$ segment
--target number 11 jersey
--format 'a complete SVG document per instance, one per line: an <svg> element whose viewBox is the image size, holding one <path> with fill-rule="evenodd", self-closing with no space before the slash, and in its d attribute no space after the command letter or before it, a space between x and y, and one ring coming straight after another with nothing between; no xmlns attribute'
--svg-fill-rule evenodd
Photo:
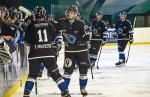
<svg viewBox="0 0 150 97"><path fill-rule="evenodd" d="M47 21L35 21L33 22L29 25L28 26L25 32L25 42L29 47L30 45L30 49L29 56L28 54L29 59L34 59L39 58L52 57L56 56L56 48L52 48L51 45L53 43L54 43L56 36L57 38L57 32L56 34L55 29L53 25L48 23Z"/></svg>
<svg viewBox="0 0 150 97"><path fill-rule="evenodd" d="M26 32L25 35L25 40L26 44L30 46L42 44L51 44L54 40L56 36L55 29L54 31L54 26L49 24L49 23L45 21L41 21L37 22L39 21L35 21L33 22L29 25L28 26L25 32Z"/></svg>

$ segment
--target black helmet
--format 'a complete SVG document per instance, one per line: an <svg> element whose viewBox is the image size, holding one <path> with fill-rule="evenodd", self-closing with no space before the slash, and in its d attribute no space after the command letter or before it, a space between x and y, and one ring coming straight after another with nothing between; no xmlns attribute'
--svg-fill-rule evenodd
<svg viewBox="0 0 150 97"><path fill-rule="evenodd" d="M96 16L99 15L103 15L103 12L98 12L97 11Z"/></svg>
<svg viewBox="0 0 150 97"><path fill-rule="evenodd" d="M72 6L68 8L67 11L67 12L72 11L76 13L77 15L78 11L78 8L74 6Z"/></svg>
<svg viewBox="0 0 150 97"><path fill-rule="evenodd" d="M17 18L18 20L19 16L19 11L15 8L13 7L9 9L11 19Z"/></svg>
<svg viewBox="0 0 150 97"><path fill-rule="evenodd" d="M127 16L127 13L126 12L121 12L119 15L119 16L123 15Z"/></svg>
<svg viewBox="0 0 150 97"><path fill-rule="evenodd" d="M43 6L36 6L34 10L34 14L36 18L41 18L45 17L46 13L46 11Z"/></svg>

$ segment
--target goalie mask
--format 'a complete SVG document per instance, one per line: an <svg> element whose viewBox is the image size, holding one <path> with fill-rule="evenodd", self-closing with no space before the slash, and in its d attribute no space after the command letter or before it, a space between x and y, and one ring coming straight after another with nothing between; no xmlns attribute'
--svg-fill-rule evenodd
<svg viewBox="0 0 150 97"><path fill-rule="evenodd" d="M35 17L38 19L44 18L46 14L46 11L43 6L36 6L34 10Z"/></svg>

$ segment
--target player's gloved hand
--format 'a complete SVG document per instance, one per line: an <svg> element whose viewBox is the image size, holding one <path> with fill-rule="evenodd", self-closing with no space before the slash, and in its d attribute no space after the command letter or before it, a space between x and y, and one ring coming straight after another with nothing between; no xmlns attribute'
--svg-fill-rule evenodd
<svg viewBox="0 0 150 97"><path fill-rule="evenodd" d="M132 44L133 43L133 39L128 41L130 42L128 43Z"/></svg>
<svg viewBox="0 0 150 97"><path fill-rule="evenodd" d="M101 41L101 45L104 46L106 42L106 38L102 38Z"/></svg>
<svg viewBox="0 0 150 97"><path fill-rule="evenodd" d="M51 44L52 48L56 48L59 52L61 49L61 44L57 43L55 43L55 42Z"/></svg>
<svg viewBox="0 0 150 97"><path fill-rule="evenodd" d="M83 40L85 41L89 41L90 39L90 35L89 34L85 34L84 36L83 34Z"/></svg>
<svg viewBox="0 0 150 97"><path fill-rule="evenodd" d="M32 15L30 16L29 16L23 21L28 24L29 24L34 20L34 16Z"/></svg>
<svg viewBox="0 0 150 97"><path fill-rule="evenodd" d="M9 49L11 53L15 51L17 48L14 42L12 41L14 40L9 39L11 40L7 40L6 42L8 45L10 49Z"/></svg>
<svg viewBox="0 0 150 97"><path fill-rule="evenodd" d="M129 43L132 44L134 40L133 38L133 34L130 34L129 37Z"/></svg>
<svg viewBox="0 0 150 97"><path fill-rule="evenodd" d="M88 44L88 48L91 48L91 45L89 41L86 43Z"/></svg>
<svg viewBox="0 0 150 97"><path fill-rule="evenodd" d="M100 45L104 46L106 42L107 41L102 40L102 44Z"/></svg>
<svg viewBox="0 0 150 97"><path fill-rule="evenodd" d="M61 48L61 44L57 44L57 50L60 51L62 47Z"/></svg>

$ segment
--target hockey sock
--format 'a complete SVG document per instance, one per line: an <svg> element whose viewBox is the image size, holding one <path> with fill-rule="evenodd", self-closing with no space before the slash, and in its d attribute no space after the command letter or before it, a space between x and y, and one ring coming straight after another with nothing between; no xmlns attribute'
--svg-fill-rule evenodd
<svg viewBox="0 0 150 97"><path fill-rule="evenodd" d="M70 79L68 78L64 78L64 82L67 88L68 89L70 81Z"/></svg>
<svg viewBox="0 0 150 97"><path fill-rule="evenodd" d="M82 80L82 79L79 80L80 84L80 88L85 88L87 84L88 79L87 81L87 79Z"/></svg>
<svg viewBox="0 0 150 97"><path fill-rule="evenodd" d="M57 83L58 87L62 93L63 92L68 91L67 85L65 83L63 78L59 72L58 68L57 70L56 70L53 72L51 72L51 76L53 80Z"/></svg>
<svg viewBox="0 0 150 97"><path fill-rule="evenodd" d="M44 64L42 62L40 65L40 72L42 73L44 69Z"/></svg>
<svg viewBox="0 0 150 97"><path fill-rule="evenodd" d="M91 64L94 65L97 59L97 57L91 56L90 59Z"/></svg>
<svg viewBox="0 0 150 97"><path fill-rule="evenodd" d="M33 89L34 83L33 81L26 81L24 92L24 95L29 95L32 89Z"/></svg>
<svg viewBox="0 0 150 97"><path fill-rule="evenodd" d="M82 88L82 89L86 87L87 83L88 80L87 75L84 75L80 74L80 80L79 78L80 88Z"/></svg>
<svg viewBox="0 0 150 97"><path fill-rule="evenodd" d="M125 61L125 56L124 52L119 52L119 62L121 62Z"/></svg>
<svg viewBox="0 0 150 97"><path fill-rule="evenodd" d="M62 92L66 92L64 91L68 90L68 88L70 80L64 80L64 82L60 83L58 86L61 91Z"/></svg>

